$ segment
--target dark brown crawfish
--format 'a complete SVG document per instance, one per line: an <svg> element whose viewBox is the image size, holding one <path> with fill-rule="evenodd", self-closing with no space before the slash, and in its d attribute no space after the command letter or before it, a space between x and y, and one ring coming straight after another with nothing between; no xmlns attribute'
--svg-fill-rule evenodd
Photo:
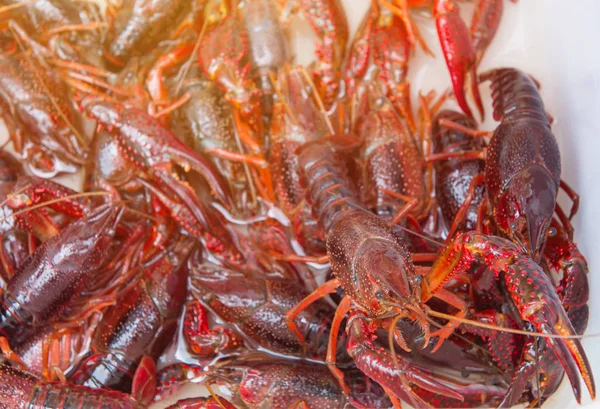
<svg viewBox="0 0 600 409"><path fill-rule="evenodd" d="M449 159L435 163L435 171L436 197L449 230L449 237L453 237L453 232L474 230L477 226L479 207L484 198L485 190L484 186L477 186L476 190L468 208L460 209L467 199L473 179L484 172L485 163L484 159ZM472 129L476 128L476 123L466 115L454 111L446 110L440 112L433 120L432 132L433 152L437 154L465 151L483 151L484 145L482 140L458 131L442 127L439 123L444 118ZM464 216L458 216L459 211L467 212ZM455 219L459 222L453 227Z"/></svg>
<svg viewBox="0 0 600 409"><path fill-rule="evenodd" d="M127 393L131 391L133 379L132 375L143 357L146 356L157 359L172 339L177 327L177 321L186 298L187 266L187 259L194 241L183 240L169 248L155 261L148 266L140 266L140 276L135 284L117 298L115 305L108 308L103 314L102 320L95 331L91 345L91 355L79 367L71 379L75 383L90 387L114 389Z"/></svg>
<svg viewBox="0 0 600 409"><path fill-rule="evenodd" d="M18 221L11 217L7 217L0 225L0 286L3 290L6 289L7 282L12 278L17 270L23 265L25 261L35 249L35 243L31 242L30 238L27 233L19 228ZM20 163L8 153L0 151L0 201L4 203L8 196L13 190L18 179L23 173ZM4 205L1 212L3 217L12 213L12 209L8 206Z"/></svg>
<svg viewBox="0 0 600 409"><path fill-rule="evenodd" d="M373 342L376 338L374 331L386 322L379 320L395 316L399 308L403 313L420 322L423 330L428 333L428 324L424 319L424 303L436 294L460 307L461 303L434 287L424 286L425 292L421 290L421 276L416 273L410 254L399 234L391 224L367 210L358 199L358 194L352 190L337 166L333 151L325 145L312 143L303 147L300 156L300 168L308 185L307 197L320 226L325 233L329 260L336 278L325 283L286 314L286 322L301 340L303 335L295 327L293 321L299 312L326 294L334 292L341 287L346 295L338 307L332 324L327 356L327 364L340 383L344 392L349 393L342 372L335 365L335 352L337 335L346 313L352 311L352 318L347 325L348 338L347 348L358 368L389 391L392 399L401 398L420 408L429 407L413 391L409 385L415 384L436 393L460 400L461 396L439 381L430 373L399 358L396 366L389 350L379 347ZM399 345L406 347L402 334L397 330L391 328Z"/></svg>
<svg viewBox="0 0 600 409"><path fill-rule="evenodd" d="M36 408L69 409L92 408L115 409L145 409L151 401L156 384L154 378L155 369L153 361L145 358L144 365L136 373L137 384L134 397L117 391L96 390L83 386L42 381L33 375L20 369L3 364L0 365L0 378L3 386L0 390L0 409L29 409Z"/></svg>
<svg viewBox="0 0 600 409"><path fill-rule="evenodd" d="M104 45L104 54L108 62L119 68L125 66L129 59L134 56L143 55L151 51L185 18L191 2L184 0L126 0L116 12Z"/></svg>
<svg viewBox="0 0 600 409"><path fill-rule="evenodd" d="M120 211L112 205L105 205L95 210L85 217L71 224L40 246L30 258L9 282L0 307L0 334L14 342L21 340L34 328L49 324L68 304L102 272L102 268L107 262Z"/></svg>
<svg viewBox="0 0 600 409"><path fill-rule="evenodd" d="M239 272L226 269L209 263L191 265L191 293L227 324L233 326L242 334L247 346L279 354L311 358L322 361L325 357L331 317L333 310L324 302L312 305L295 319L296 327L303 335L306 342L303 346L285 324L284 318L287 311L302 300L306 293L298 288L298 284L288 281L256 279ZM342 362L347 361L342 350L339 357Z"/></svg>
<svg viewBox="0 0 600 409"><path fill-rule="evenodd" d="M494 132L485 155L479 150L447 153L432 155L438 160L455 157L464 159L485 157L485 181L487 197L492 207L492 216L499 231L529 252L537 259L542 255L546 235L555 209L561 174L560 152L541 98L537 86L530 76L514 68L504 68L493 70L483 75L483 79L491 81L494 110L494 118L502 122ZM468 133L470 129L445 121L446 125Z"/></svg>
<svg viewBox="0 0 600 409"><path fill-rule="evenodd" d="M494 132L487 151L485 172L488 197L493 208L494 218L499 229L537 258L543 250L546 234L552 219L560 182L561 166L559 149L540 95L535 83L528 75L515 69L497 69L486 75L491 81L494 103L494 119L503 121Z"/></svg>

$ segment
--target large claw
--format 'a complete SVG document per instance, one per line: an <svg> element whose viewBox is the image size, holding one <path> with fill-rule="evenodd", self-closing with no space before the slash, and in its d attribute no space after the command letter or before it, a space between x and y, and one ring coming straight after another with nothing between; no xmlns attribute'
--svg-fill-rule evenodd
<svg viewBox="0 0 600 409"><path fill-rule="evenodd" d="M540 267L530 259L518 256L505 269L504 279L511 297L518 309L522 318L532 324L535 330L547 334L568 337L577 335L561 302L549 278ZM579 339L565 338L547 338L546 341L564 368L571 383L576 398L579 403L582 395L578 372L581 374L593 400L595 396L595 384L587 356Z"/></svg>
<svg viewBox="0 0 600 409"><path fill-rule="evenodd" d="M473 46L468 28L460 15L458 6L454 0L436 0L434 6L434 14L438 36L450 74L456 99L459 105L467 116L474 118L465 97L465 84L468 75L468 85L482 119L484 118L484 111L479 89L476 71L477 67L475 50Z"/></svg>
<svg viewBox="0 0 600 409"><path fill-rule="evenodd" d="M356 367L391 393L397 397L418 409L428 409L432 407L416 393L410 385L413 385L430 392L462 402L463 398L461 394L439 380L431 373L419 367L408 362L398 355L396 364L393 359L390 351L374 344L375 336L370 329L366 321L360 318L350 319L348 331L347 348L349 354L353 357Z"/></svg>

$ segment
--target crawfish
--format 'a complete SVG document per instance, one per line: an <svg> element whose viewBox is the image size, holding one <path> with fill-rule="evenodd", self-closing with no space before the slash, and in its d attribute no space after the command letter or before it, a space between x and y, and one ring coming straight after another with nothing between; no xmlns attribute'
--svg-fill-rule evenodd
<svg viewBox="0 0 600 409"><path fill-rule="evenodd" d="M535 330L548 334L567 336L573 336L577 334L563 305L550 279L543 269L516 245L510 241L499 237L487 236L473 231L460 235L444 249L423 281L428 287L434 287L468 271L477 263L482 263L504 286L507 298L511 300L521 320L531 325ZM571 382L575 396L579 402L581 393L578 372L580 372L592 397L595 397L595 384L587 357L579 339L549 338L545 340L548 347L556 356ZM572 280L581 280L582 278L573 276ZM573 307L579 306L578 302Z"/></svg>
<svg viewBox="0 0 600 409"><path fill-rule="evenodd" d="M295 320L296 327L303 335L306 342L303 346L285 324L284 319L286 312L303 299L304 294L295 283L281 280L268 280L251 278L240 272L225 269L211 263L193 264L191 274L191 293L226 323L234 326L244 337L248 346L291 356L305 356L312 359L324 360L332 310L326 303L319 303L302 312ZM340 351L340 359L344 361L343 351ZM236 302L231 301L234 293Z"/></svg>
<svg viewBox="0 0 600 409"><path fill-rule="evenodd" d="M301 361L267 359L261 356L252 356L243 360L235 361L217 369L207 377L208 382L213 380L218 384L224 384L230 388L234 394L233 403L242 405L250 409L286 409L295 407L318 408L346 408L350 403L358 407L385 408L390 406L389 402L378 385L365 383L364 376L355 370L348 374L353 390L359 395L347 400L336 381L331 375L325 366Z"/></svg>
<svg viewBox="0 0 600 409"><path fill-rule="evenodd" d="M176 403L165 408L167 409L237 409L232 404L223 398L219 397L217 398L211 397L209 398L191 398L180 400Z"/></svg>
<svg viewBox="0 0 600 409"><path fill-rule="evenodd" d="M165 38L171 29L184 19L189 9L190 2L183 0L127 0L114 16L108 35L105 41L103 53L106 59L112 65L120 68L126 65L130 58L134 56L143 55L152 50Z"/></svg>
<svg viewBox="0 0 600 409"><path fill-rule="evenodd" d="M189 99L178 109L173 112L171 122L174 133L185 141L187 145L193 147L196 152L210 157L214 165L228 182L233 196L233 202L237 204L244 204L250 201L248 193L252 180L248 181L248 175L244 164L212 154L217 151L230 156L236 154L242 160L251 159L250 155L244 158L243 147L237 139L233 113L222 92L214 82L199 76L197 78L184 80L178 98L188 95Z"/></svg>
<svg viewBox="0 0 600 409"><path fill-rule="evenodd" d="M347 348L358 368L389 391L393 401L400 397L419 407L429 407L412 390L409 385L415 384L436 393L461 400L460 395L438 381L430 373L399 358L398 362L401 367L394 368L390 352L375 346L373 341L376 337L373 331L382 324L378 319L398 315L396 308L421 323L423 330L428 334L428 325L424 318L424 302L436 295L460 306L460 302L442 290L426 287L427 292L421 291L421 277L416 272L408 250L398 232L388 222L368 211L358 199L358 195L350 187L335 165L334 155L332 149L322 144L307 144L300 154L300 166L308 186L307 197L315 215L326 236L327 252L335 278L325 283L286 314L286 322L301 340L303 335L295 328L293 321L297 314L317 299L342 287L346 295L338 307L333 320L327 354L327 363L331 371L340 382L344 391L349 392L343 374L335 365L336 340L343 319L347 312L352 311L352 317L347 325L348 338ZM402 347L407 347L402 334L392 328L396 339ZM422 297L421 292L429 297Z"/></svg>
<svg viewBox="0 0 600 409"><path fill-rule="evenodd" d="M319 107L320 103L319 96L314 93L306 93L311 81L304 69L299 67L280 71L278 86L278 91L281 95L281 101L276 102L271 128L271 148L270 153L271 171L278 205L290 219L293 224L296 237L305 250L312 254L322 254L324 250L323 236L314 222L310 214L310 210L305 199L305 191L300 182L297 149L305 143L318 140L325 136L328 132L326 119Z"/></svg>
<svg viewBox="0 0 600 409"><path fill-rule="evenodd" d="M242 348L244 344L243 339L235 331L223 326L213 327L209 328L209 314L200 301L190 295L186 304L183 321L183 335L187 347L195 356L203 359L212 358L218 355L227 355L236 352Z"/></svg>
<svg viewBox="0 0 600 409"><path fill-rule="evenodd" d="M281 25L279 13L273 0L248 0L242 10L249 41L252 69L258 78L257 82L261 90L261 104L263 116L269 121L271 117L273 108L273 89L271 77L277 73L289 59L290 54L286 40L286 35Z"/></svg>
<svg viewBox="0 0 600 409"><path fill-rule="evenodd" d="M399 18L386 9L381 7L378 2L373 2L354 37L346 62L344 75L347 88L347 96L351 100L358 91L358 82L368 80L370 76L377 76L386 87L386 94L396 109L407 121L412 130L415 126L412 117L407 79L411 47L404 26L400 23Z"/></svg>
<svg viewBox="0 0 600 409"><path fill-rule="evenodd" d="M400 118L390 102L379 88L376 82L367 85L359 109L359 121L356 126L357 132L362 144L358 154L363 176L362 187L362 202L374 209L379 215L395 222L403 217L409 211L420 219L427 210L429 195L426 190L424 175L425 161L422 153L405 121ZM396 213L395 203L397 198L406 200L407 204Z"/></svg>
<svg viewBox="0 0 600 409"><path fill-rule="evenodd" d="M297 4L318 38L315 52L317 59L312 69L312 75L318 93L323 100L326 109L331 108L340 90L341 68L343 64L349 37L348 23L345 12L340 0L291 0L292 3Z"/></svg>
<svg viewBox="0 0 600 409"><path fill-rule="evenodd" d="M0 225L0 269L1 288L6 290L6 284L14 275L17 270L22 266L29 255L33 252L35 245L30 239L27 233L20 229L18 221L11 217L7 217ZM0 201L4 202L13 190L18 179L23 173L20 163L9 154L3 151L0 154ZM2 215L8 215L12 213L12 209L7 206L3 206L2 211Z"/></svg>
<svg viewBox="0 0 600 409"><path fill-rule="evenodd" d="M479 207L485 196L485 190L483 186L478 186L468 207L462 207L470 192L470 187L473 180L484 172L485 164L484 159L449 159L435 163L436 179L436 196L449 231L448 237L452 237L455 231L467 231L476 229L478 221L482 218L478 216ZM484 147L482 140L458 131L445 128L440 125L440 120L447 119L472 129L476 128L476 124L471 118L454 111L446 110L441 112L434 118L432 131L433 145L433 153L438 154L465 151L482 151ZM465 216L459 215L459 211L466 212Z"/></svg>
<svg viewBox="0 0 600 409"><path fill-rule="evenodd" d="M113 205L105 205L69 225L39 247L8 283L0 308L0 333L12 341L17 342L23 339L35 327L39 328L49 323L85 288L93 281L107 263L120 212Z"/></svg>
<svg viewBox="0 0 600 409"><path fill-rule="evenodd" d="M589 316L589 285L587 276L588 268L586 259L580 252L576 244L571 241L566 230L557 219L553 219L551 225L552 232L548 236L543 256L543 261L550 276L555 278L557 292L572 324L577 334L581 335L585 332ZM541 404L557 389L563 377L564 371L559 356L552 352L552 346L549 340L542 340L528 339L525 345L518 365L514 370L514 376L509 390L501 406L508 407L515 405L529 384L530 401L535 401ZM576 399L580 401L580 391L574 387ZM535 378L539 378L536 383Z"/></svg>
<svg viewBox="0 0 600 409"><path fill-rule="evenodd" d="M540 95L535 83L528 75L516 69L508 68L491 70L483 77L490 80L493 93L494 118L502 122L494 131L485 155L481 150L467 151L459 151L434 155L435 161L454 157L467 159L474 158L485 158L485 183L488 200L492 208L492 216L498 230L531 254L536 260L542 255L547 233L555 209L558 190L562 183L560 179L561 169L560 152ZM445 120L442 124L477 136L481 134ZM470 202L465 202L464 206L469 206Z"/></svg>
<svg viewBox="0 0 600 409"><path fill-rule="evenodd" d="M136 388L133 396L114 391L96 390L82 386L41 381L35 376L20 369L3 364L0 365L0 378L3 386L0 390L0 409L23 409L38 408L77 409L85 407L99 407L109 409L140 409L147 408L152 399L156 384L154 378L155 367L153 361L145 358L144 363L136 373Z"/></svg>
<svg viewBox="0 0 600 409"><path fill-rule="evenodd" d="M173 171L173 161L175 160L186 169L192 168L196 170L208 181L211 188L224 204L230 205L230 192L219 174L208 161L185 145L157 120L142 111L110 102L103 102L88 100L84 105L84 109L108 130L116 141L119 150L130 164L141 167L147 175L149 182L139 177L135 178L154 194L167 207L178 224L195 237L202 238L209 236L207 240L216 240L221 253L225 251L237 252L231 248L232 237L221 219L200 200L188 185L181 181ZM236 253L231 256L237 259L242 256Z"/></svg>
<svg viewBox="0 0 600 409"><path fill-rule="evenodd" d="M68 89L65 84L54 71L43 65L40 60L24 52L5 53L0 56L0 69L4 74L0 79L0 106L3 112L2 116L8 129L16 151L23 156L30 171L42 177L52 177L63 172L73 173L77 171L78 166L84 163L86 155L86 143L80 119L71 101ZM12 28L14 22L9 22Z"/></svg>
<svg viewBox="0 0 600 409"><path fill-rule="evenodd" d="M157 359L172 339L177 327L177 321L186 298L187 258L194 242L179 241L165 251L158 260L154 261L148 266L142 266L141 276L134 285L118 297L115 305L110 307L104 312L102 320L95 331L91 346L91 355L79 367L72 378L75 383L96 388L107 388L130 392L133 380L132 375L144 356Z"/></svg>

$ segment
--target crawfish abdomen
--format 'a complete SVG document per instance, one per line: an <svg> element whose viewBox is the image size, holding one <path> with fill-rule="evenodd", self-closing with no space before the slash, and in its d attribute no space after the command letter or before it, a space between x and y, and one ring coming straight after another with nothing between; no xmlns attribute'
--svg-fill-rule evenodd
<svg viewBox="0 0 600 409"><path fill-rule="evenodd" d="M513 177L524 169L537 165L545 170L556 185L559 186L561 169L559 148L556 139L551 130L550 123L542 100L535 83L530 76L518 70L505 68L494 70L483 77L491 79L491 83L494 111L494 119L502 121L501 125L497 128L490 143L486 163L486 179L492 201Z"/></svg>

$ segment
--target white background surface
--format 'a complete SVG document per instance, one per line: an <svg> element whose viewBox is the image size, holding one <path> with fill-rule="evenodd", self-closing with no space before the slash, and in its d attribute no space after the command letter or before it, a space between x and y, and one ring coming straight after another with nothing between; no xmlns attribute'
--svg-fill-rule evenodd
<svg viewBox="0 0 600 409"><path fill-rule="evenodd" d="M600 334L600 248L600 117L600 55L598 51L600 38L600 0L520 0L517 6L505 0L505 13L499 32L482 63L482 70L495 67L512 66L528 71L542 83L542 93L547 109L556 119L554 130L561 150L563 170L562 176L581 196L581 208L574 221L577 243L590 264L591 315L587 334ZM412 91L435 88L442 90L449 86L449 79L435 34L433 22L427 14L416 18L437 58L419 56L411 62ZM312 59L313 41L312 33L304 21L294 21L297 62L308 63ZM362 19L371 0L342 0L353 32ZM559 390L543 407L549 408L577 408L569 383L565 381ZM584 341L587 354L600 384L600 338L591 338ZM585 391L583 408L600 408L600 402L591 403ZM197 386L185 389L185 396L198 395ZM471 7L467 3L462 7L465 17L470 20ZM152 407L158 409L175 401L169 400ZM493 129L494 123L486 122L482 129ZM486 104L487 118L491 116L489 100Z"/></svg>

